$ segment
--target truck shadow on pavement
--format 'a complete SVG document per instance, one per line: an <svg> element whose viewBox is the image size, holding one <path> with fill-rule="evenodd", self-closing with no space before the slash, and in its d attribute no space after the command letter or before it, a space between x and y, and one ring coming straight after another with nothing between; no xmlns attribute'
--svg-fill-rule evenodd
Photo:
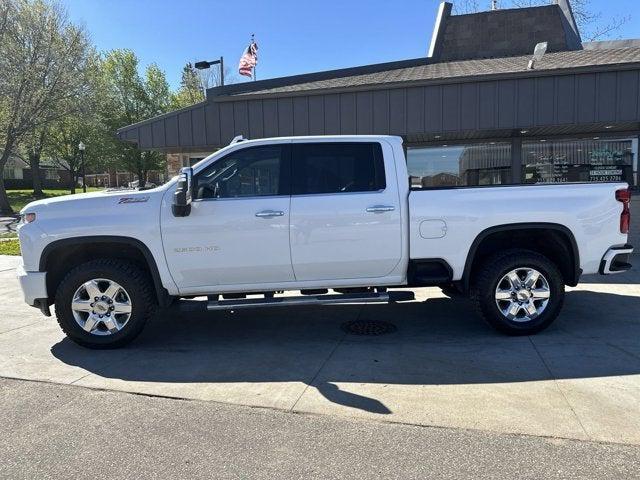
<svg viewBox="0 0 640 480"><path fill-rule="evenodd" d="M496 333L478 318L467 301L440 297L420 302L386 305L351 305L239 311L235 313L184 313L171 309L150 322L138 340L125 349L97 353L80 347L66 339L51 347L52 354L66 364L78 366L104 378L138 382L199 383L301 382L316 389L330 402L365 411L386 414L392 411L379 400L348 392L348 384L452 385L524 382L546 380L631 375L640 374L640 297L583 291L567 292L565 307L559 319L546 331L532 337L507 337ZM393 322L398 328L397 332L380 336L357 336L346 334L339 328L343 322L356 319L375 319Z"/></svg>

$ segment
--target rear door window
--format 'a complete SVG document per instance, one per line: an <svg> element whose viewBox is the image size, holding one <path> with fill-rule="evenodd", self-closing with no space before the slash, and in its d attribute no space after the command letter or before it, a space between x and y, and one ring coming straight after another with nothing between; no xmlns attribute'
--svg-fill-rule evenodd
<svg viewBox="0 0 640 480"><path fill-rule="evenodd" d="M361 142L338 142L334 143L302 143L294 144L292 159L293 181L293 195L381 191L386 188L383 157L380 143L373 142L369 143Z"/></svg>

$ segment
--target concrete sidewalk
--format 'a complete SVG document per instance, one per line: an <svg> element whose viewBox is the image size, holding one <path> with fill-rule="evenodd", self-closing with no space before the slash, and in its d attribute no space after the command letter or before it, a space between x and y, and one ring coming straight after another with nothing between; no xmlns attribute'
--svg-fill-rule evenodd
<svg viewBox="0 0 640 480"><path fill-rule="evenodd" d="M304 307L231 313L185 314L169 311L149 324L139 340L126 349L114 351L87 351L65 339L54 320L23 304L14 272L16 258L0 257L0 376L68 384L96 388L273 408L284 410L415 424L632 444L640 444L640 275L635 271L618 278L617 283L603 284L604 277L595 277L568 292L562 316L548 331L533 337L511 338L498 335L475 316L466 301L444 297L438 289L417 289L418 301L394 305ZM383 319L397 324L398 332L380 337L353 337L341 331L342 322L359 318Z"/></svg>

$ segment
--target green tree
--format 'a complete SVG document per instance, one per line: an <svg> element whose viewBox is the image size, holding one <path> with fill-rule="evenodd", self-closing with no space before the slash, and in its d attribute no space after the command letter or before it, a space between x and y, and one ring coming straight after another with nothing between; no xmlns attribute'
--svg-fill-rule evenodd
<svg viewBox="0 0 640 480"><path fill-rule="evenodd" d="M187 63L183 69L179 90L172 95L171 102L171 108L176 109L186 107L205 100L205 95L201 76L191 63Z"/></svg>
<svg viewBox="0 0 640 480"><path fill-rule="evenodd" d="M103 131L103 127L93 120L92 114L87 113L83 115L67 116L54 124L47 138L44 154L49 158L60 168L67 170L69 174L69 186L70 193L76 193L76 188L81 171L82 158L79 148L81 141L86 147L84 154L85 167L87 171L95 170L106 164L105 157L106 151L104 143L106 139Z"/></svg>
<svg viewBox="0 0 640 480"><path fill-rule="evenodd" d="M71 100L76 107L73 112L27 134L20 143L19 152L23 152L23 158L28 161L31 170L34 193L35 197L43 196L42 183L39 172L41 158L47 158L60 168L70 170L70 178L69 189L74 193L78 178L79 156L78 145L80 141L84 143L90 142L92 148L85 156L85 163L90 166L97 160L96 155L101 151L95 147L104 142L102 138L107 133L96 120L96 112L98 104L99 92L97 84L100 60L97 54L93 54L87 65L85 73L85 79L88 83L80 96Z"/></svg>
<svg viewBox="0 0 640 480"><path fill-rule="evenodd" d="M3 171L9 157L17 148L19 143L29 134L79 110L81 106L76 100L82 97L89 84L86 75L92 52L87 36L83 30L70 22L67 13L59 4L44 0L1 0L0 5L0 214L12 214L6 193L3 178Z"/></svg>
<svg viewBox="0 0 640 480"><path fill-rule="evenodd" d="M143 78L138 71L139 60L131 50L115 50L108 53L103 62L101 79L102 101L100 108L102 122L109 132L114 132L120 127L138 122L169 111L171 107L171 97L169 87L164 74L156 65L150 65L146 70ZM116 165L136 175L142 188L146 183L147 175L150 170L164 169L165 156L157 152L146 152L129 143L119 141L113 137L110 145L105 147L110 151Z"/></svg>

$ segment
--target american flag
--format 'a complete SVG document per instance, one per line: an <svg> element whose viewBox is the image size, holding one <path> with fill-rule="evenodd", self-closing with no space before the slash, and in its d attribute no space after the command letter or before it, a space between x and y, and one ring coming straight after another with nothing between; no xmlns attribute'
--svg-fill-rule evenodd
<svg viewBox="0 0 640 480"><path fill-rule="evenodd" d="M257 53L258 47L254 40L252 41L249 46L245 49L241 58L239 64L238 70L240 75L251 77L253 74L253 69L256 65L258 60Z"/></svg>

